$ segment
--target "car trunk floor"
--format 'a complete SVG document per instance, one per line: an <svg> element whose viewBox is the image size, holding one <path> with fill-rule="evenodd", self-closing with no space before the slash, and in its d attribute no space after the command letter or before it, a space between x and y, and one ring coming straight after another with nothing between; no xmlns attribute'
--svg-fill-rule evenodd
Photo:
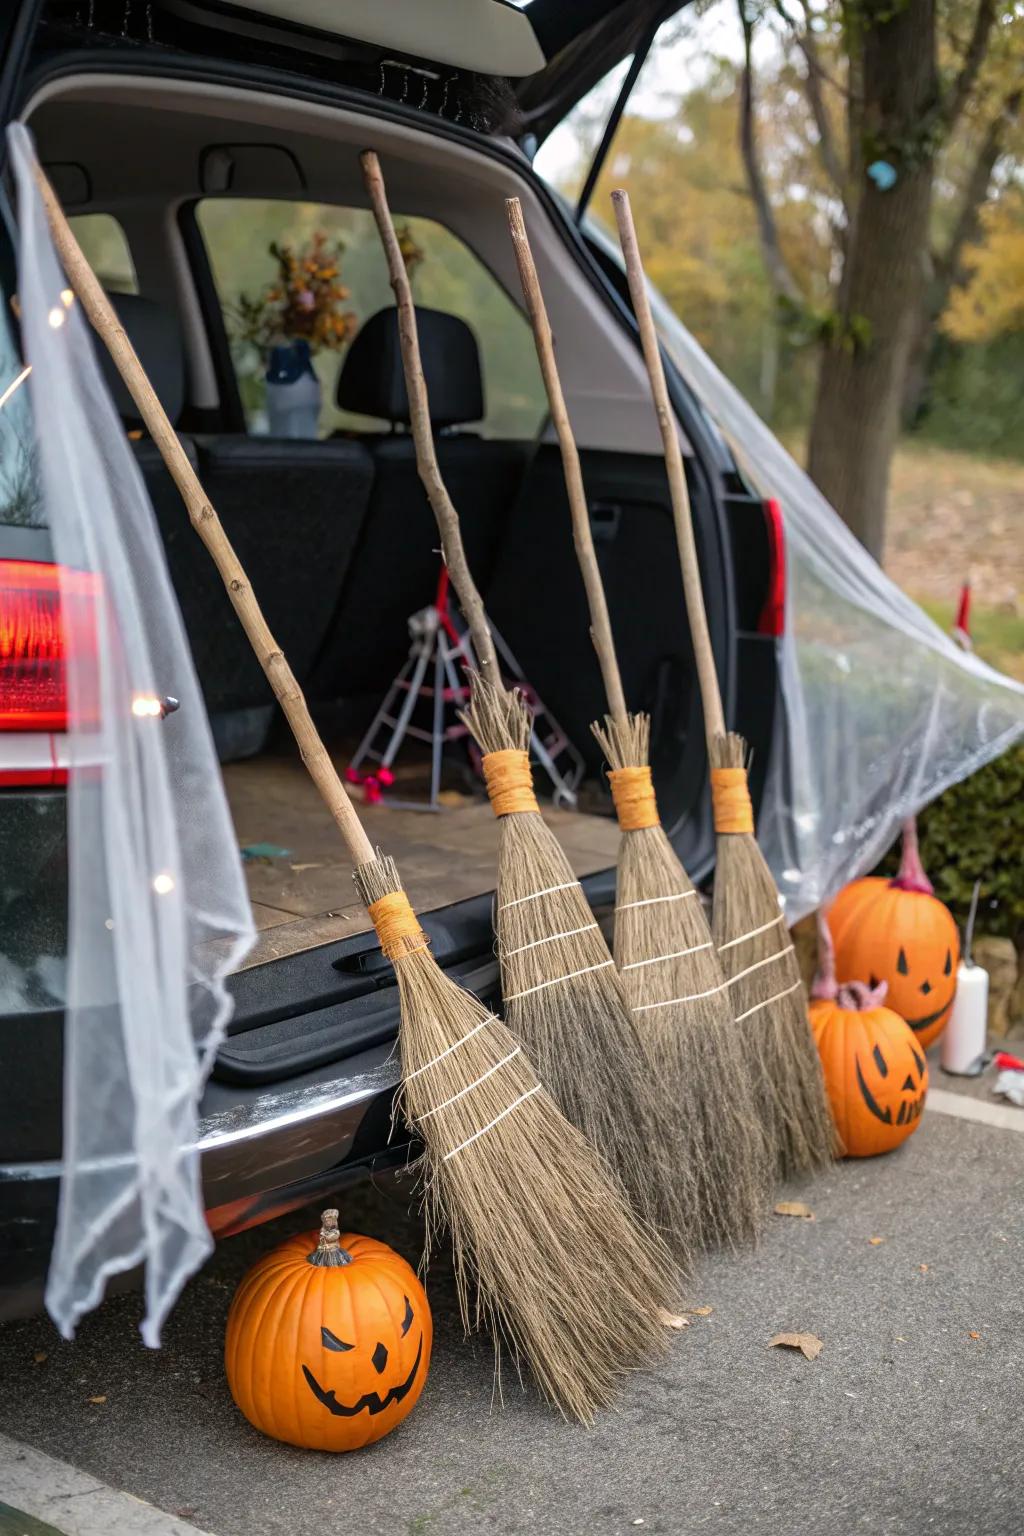
<svg viewBox="0 0 1024 1536"><path fill-rule="evenodd" d="M244 964L257 965L308 948L369 931L372 926L356 893L342 841L304 767L292 757L266 756L226 765L222 771L239 844L245 853L245 869L259 940ZM447 792L443 809L433 812L388 805L358 805L370 841L395 858L414 908L424 913L493 890L497 855L497 824L486 798ZM577 876L605 869L616 860L619 833L615 818L544 807L544 815L561 842ZM412 798L412 787L400 782L394 792Z"/></svg>

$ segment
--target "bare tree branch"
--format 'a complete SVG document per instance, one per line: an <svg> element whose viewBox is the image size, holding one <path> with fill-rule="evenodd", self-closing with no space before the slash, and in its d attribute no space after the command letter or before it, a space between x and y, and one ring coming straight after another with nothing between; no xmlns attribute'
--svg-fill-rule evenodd
<svg viewBox="0 0 1024 1536"><path fill-rule="evenodd" d="M823 80L835 85L821 64L816 40L809 24L803 30L785 8L785 0L774 0L775 9L788 27L793 42L803 57L806 69L802 82L817 133L819 153L824 170L847 212L846 178L836 146L832 123L825 104L822 86Z"/></svg>
<svg viewBox="0 0 1024 1536"><path fill-rule="evenodd" d="M1017 88L1006 98L999 111L990 123L980 144L968 178L958 217L945 250L938 257L936 267L945 287L939 311L944 308L950 289L959 284L963 277L962 260L966 247L975 242L980 231L981 211L987 201L993 173L996 164L1002 154L1007 132L1019 116L1022 102L1022 90Z"/></svg>
<svg viewBox="0 0 1024 1536"><path fill-rule="evenodd" d="M750 195L754 204L763 259L769 279L776 293L798 306L803 303L802 294L787 265L781 250L774 214L762 173L757 150L754 105L754 78L752 62L753 21L748 16L744 0L736 0L744 39L744 63L740 85L740 144Z"/></svg>
<svg viewBox="0 0 1024 1536"><path fill-rule="evenodd" d="M996 0L979 0L971 36L958 74L945 104L944 117L947 129L951 129L959 119L970 97L987 54L992 31L996 18Z"/></svg>

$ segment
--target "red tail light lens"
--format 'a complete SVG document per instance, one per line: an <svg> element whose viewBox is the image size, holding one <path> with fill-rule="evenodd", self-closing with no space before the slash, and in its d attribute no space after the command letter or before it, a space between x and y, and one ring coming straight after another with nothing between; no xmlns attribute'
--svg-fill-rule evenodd
<svg viewBox="0 0 1024 1536"><path fill-rule="evenodd" d="M67 656L96 656L95 604L97 581L90 573L66 570L49 563L0 559L0 731L60 732L67 729ZM83 701L83 714L93 718L96 712L91 701Z"/></svg>
<svg viewBox="0 0 1024 1536"><path fill-rule="evenodd" d="M786 576L785 559L785 536L782 510L778 501L772 498L764 501L763 505L769 548L769 572L767 593L758 623L758 633L769 637L782 637L785 629Z"/></svg>

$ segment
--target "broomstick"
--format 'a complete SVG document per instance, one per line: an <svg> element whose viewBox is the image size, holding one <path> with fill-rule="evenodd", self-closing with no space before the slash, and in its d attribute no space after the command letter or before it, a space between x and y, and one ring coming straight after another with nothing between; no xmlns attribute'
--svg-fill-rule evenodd
<svg viewBox="0 0 1024 1536"><path fill-rule="evenodd" d="M398 309L399 335L419 474L435 514L450 575L468 623L481 671L471 677L471 700L463 718L481 749L488 794L499 825L496 925L504 1001L509 1024L537 1061L540 1073L564 1111L616 1168L639 1214L662 1231L684 1263L687 1258L693 1196L683 1175L668 1166L668 1137L651 1072L605 940L563 850L539 813L528 755L530 724L522 695L503 686L483 604L465 558L458 516L445 487L435 452L411 290L389 209L377 155L367 150L361 157L364 179L384 249Z"/></svg>
<svg viewBox="0 0 1024 1536"><path fill-rule="evenodd" d="M737 1023L746 1026L748 1068L757 1078L759 1109L782 1176L819 1167L832 1159L837 1137L825 1091L820 1062L808 1025L803 986L774 881L756 841L745 763L746 745L738 734L727 732L706 615L684 467L668 393L627 192L613 191L612 197L634 311L637 320L663 444L693 647L705 720L717 846L712 931L728 982L730 1001Z"/></svg>
<svg viewBox="0 0 1024 1536"><path fill-rule="evenodd" d="M506 209L524 295L562 459L575 547L590 608L591 632L610 712L592 729L611 765L610 784L622 835L618 860L614 955L632 1012L671 1117L675 1168L692 1170L697 1189L693 1235L698 1245L738 1244L756 1237L765 1210L768 1182L766 1147L751 1094L740 1037L730 1009L723 975L701 902L660 822L649 764L650 717L628 713L592 531L580 462L559 378L553 338L519 200L510 197Z"/></svg>
<svg viewBox="0 0 1024 1536"><path fill-rule="evenodd" d="M101 337L182 495L190 520L213 558L240 621L295 736L303 760L338 827L354 865L356 883L398 981L403 1108L425 1145L425 1197L429 1234L446 1225L451 1230L460 1308L465 1327L484 1325L530 1363L541 1390L565 1415L587 1421L612 1398L622 1372L665 1347L663 1303L672 1296L672 1261L656 1239L636 1225L625 1198L582 1135L570 1125L541 1084L525 1051L503 1024L442 971L433 959L391 859L375 853L310 716L302 691L268 627L238 558L99 282L87 262L41 169L35 174L61 261L88 317Z"/></svg>

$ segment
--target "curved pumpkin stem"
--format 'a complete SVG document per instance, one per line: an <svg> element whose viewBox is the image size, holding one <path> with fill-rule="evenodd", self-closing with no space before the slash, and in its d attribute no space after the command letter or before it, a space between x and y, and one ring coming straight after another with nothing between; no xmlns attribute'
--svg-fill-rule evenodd
<svg viewBox="0 0 1024 1536"><path fill-rule="evenodd" d="M352 1263L352 1256L340 1246L340 1233L338 1223L339 1211L332 1208L323 1211L321 1219L322 1223L317 1248L308 1255L308 1262L318 1267L339 1267Z"/></svg>
<svg viewBox="0 0 1024 1536"><path fill-rule="evenodd" d="M920 855L916 817L910 817L903 823L901 861L898 873L890 882L890 886L897 889L933 895L935 890L924 870Z"/></svg>
<svg viewBox="0 0 1024 1536"><path fill-rule="evenodd" d="M888 992L888 982L884 979L873 988L860 981L853 981L840 985L837 990L836 999L839 1007L849 1012L862 1012L883 1006Z"/></svg>
<svg viewBox="0 0 1024 1536"><path fill-rule="evenodd" d="M836 1000L837 994L837 987L833 941L824 908L820 906L816 915L818 939L818 962L810 993L812 999Z"/></svg>

